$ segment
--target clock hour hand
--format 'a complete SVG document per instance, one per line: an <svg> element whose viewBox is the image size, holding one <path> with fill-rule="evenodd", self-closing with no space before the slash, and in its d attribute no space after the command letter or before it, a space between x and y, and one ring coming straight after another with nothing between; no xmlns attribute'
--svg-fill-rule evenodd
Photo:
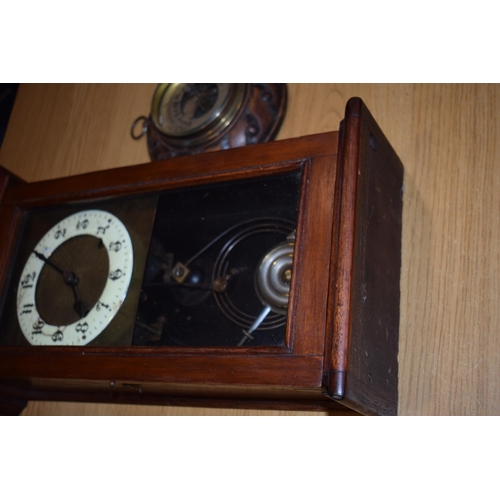
<svg viewBox="0 0 500 500"><path fill-rule="evenodd" d="M79 299L75 285L71 285L75 301L73 307L75 311L79 316L81 318L85 317L89 312L90 311L87 305L84 301Z"/></svg>
<svg viewBox="0 0 500 500"><path fill-rule="evenodd" d="M75 311L79 316L81 318L85 317L88 313L89 309L83 300L79 299L76 287L80 281L74 272L67 272L63 270L50 260L41 253L34 250L34 253L36 256L58 272L63 276L64 283L72 288L73 293L75 301L73 306Z"/></svg>

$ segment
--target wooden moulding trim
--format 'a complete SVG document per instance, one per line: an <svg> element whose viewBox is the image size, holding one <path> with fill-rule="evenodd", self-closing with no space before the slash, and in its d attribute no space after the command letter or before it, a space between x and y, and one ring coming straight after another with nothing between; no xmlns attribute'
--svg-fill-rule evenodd
<svg viewBox="0 0 500 500"><path fill-rule="evenodd" d="M349 334L352 273L354 245L354 235L356 196L356 188L359 153L360 121L361 109L363 104L360 98L352 98L347 102L342 150L339 156L339 171L342 177L340 219L337 252L333 257L337 262L337 269L335 275L335 283L333 307L333 325L330 358L330 369L328 375L328 395L334 399L343 399L345 391Z"/></svg>
<svg viewBox="0 0 500 500"><path fill-rule="evenodd" d="M5 192L8 186L11 186L19 184L23 184L26 182L10 172L1 166L0 167L0 203L2 200Z"/></svg>
<svg viewBox="0 0 500 500"><path fill-rule="evenodd" d="M7 189L20 184L26 184L23 180L10 172L0 165L0 292L4 287L5 281L7 277L8 263L12 256L14 245L21 222L22 216L21 211L12 206L3 207L1 204ZM0 295L0 308L1 306L1 293Z"/></svg>
<svg viewBox="0 0 500 500"><path fill-rule="evenodd" d="M355 411L331 400L319 401L283 400L249 399L200 397L195 398L164 396L157 395L149 396L140 394L136 395L101 393L80 393L72 391L65 392L59 391L37 391L30 394L30 401L43 401L88 402L108 404L127 404L165 406L240 409L290 411L306 411L327 412L332 415L359 415Z"/></svg>
<svg viewBox="0 0 500 500"><path fill-rule="evenodd" d="M178 157L163 161L84 174L58 179L29 183L20 189L16 186L9 187L4 196L3 204L18 204L21 208L35 207L68 201L95 199L111 196L143 193L201 184L209 182L230 180L276 174L296 170L298 165L308 158L337 153L334 149L336 132L332 132L283 141L252 146L251 163L239 148L196 155Z"/></svg>
<svg viewBox="0 0 500 500"><path fill-rule="evenodd" d="M200 347L158 346L127 346L125 351L123 346L33 346L26 343L26 345L0 345L0 360L14 356L22 356L28 353L44 357L49 350L52 356L65 356L71 353L81 356L88 356L105 357L110 355L114 356L135 357L147 357L166 358L180 356L195 356L201 354L206 357L259 355L260 357L271 356L293 355L293 351L287 346L266 346L228 347L222 346ZM2 371L0 365L0 376Z"/></svg>
<svg viewBox="0 0 500 500"><path fill-rule="evenodd" d="M127 380L131 382L150 382L204 384L228 384L282 386L311 389L321 387L321 371L323 363L323 356L249 356L229 357L221 356L208 359L202 355L161 357L105 356L85 356L73 351L64 357L56 356L48 352L44 359L32 352L1 358L0 377L19 380L49 378L56 378L87 380Z"/></svg>
<svg viewBox="0 0 500 500"><path fill-rule="evenodd" d="M9 184L10 176L8 172L0 166L0 202L1 202L6 189L8 184Z"/></svg>
<svg viewBox="0 0 500 500"><path fill-rule="evenodd" d="M303 165L302 170L298 218L296 226L295 255L302 255L305 229L306 211L307 202L309 190L309 177L311 169L311 162L309 158ZM298 298L300 294L298 292L299 284L297 279L292 281L292 286L290 290L285 339L285 344L291 352L294 347L295 328L290 325L296 325L296 313L298 306ZM302 276L302 260L294 257L292 267L292 276Z"/></svg>
<svg viewBox="0 0 500 500"><path fill-rule="evenodd" d="M1 207L0 205L0 291L4 289L8 274L9 264L13 256L16 240L21 226L22 218L22 211L13 206ZM1 306L1 295L0 293L0 308Z"/></svg>
<svg viewBox="0 0 500 500"><path fill-rule="evenodd" d="M309 195L306 191L304 200L308 203L302 206L301 212L302 218L297 231L296 254L293 273L297 278L294 284L300 292L296 294L297 302L294 306L294 316L292 324L296 333L293 348L294 353L306 355L323 355L325 351L325 330L327 323L329 310L328 297L331 266L332 224L333 226L337 155L330 155L312 159L310 173L306 178ZM303 229L302 235L299 229ZM314 300L309 299L314 296ZM301 242L305 243L302 247Z"/></svg>
<svg viewBox="0 0 500 500"><path fill-rule="evenodd" d="M330 267L328 285L327 311L324 350L325 354L323 378L323 386L327 388L327 394L338 392L334 390L328 391L330 384L330 377L333 337L333 328L335 305L335 295L336 285L335 281L337 270L337 263L339 236L342 183L342 163L344 147L344 143L345 119L340 124L338 135L338 149L336 167L336 172L334 194L333 217L332 221Z"/></svg>

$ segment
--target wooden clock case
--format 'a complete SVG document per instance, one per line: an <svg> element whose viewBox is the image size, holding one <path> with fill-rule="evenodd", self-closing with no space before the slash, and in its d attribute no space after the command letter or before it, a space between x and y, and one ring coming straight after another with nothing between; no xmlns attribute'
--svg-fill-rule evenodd
<svg viewBox="0 0 500 500"><path fill-rule="evenodd" d="M4 169L0 169L0 289L5 292L25 211L77 201L89 201L132 194L160 192L183 187L257 178L298 171L302 172L300 201L285 345L249 347L62 347L0 346L0 411L4 414L19 414L29 400L47 400L191 406L344 411L348 408L364 414L395 415L398 407L398 340L399 318L403 165L360 98L351 98L339 131L241 148L182 157L135 166L27 184Z"/></svg>

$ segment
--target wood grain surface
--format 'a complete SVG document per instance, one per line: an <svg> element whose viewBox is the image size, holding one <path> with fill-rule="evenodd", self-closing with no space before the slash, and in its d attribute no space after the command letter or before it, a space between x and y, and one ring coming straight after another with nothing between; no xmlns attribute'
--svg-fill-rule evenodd
<svg viewBox="0 0 500 500"><path fill-rule="evenodd" d="M463 85L295 84L289 86L288 112L277 140L338 129L348 97L358 96L363 99L405 165L399 368L399 413L405 415L500 415L500 307L500 244L500 85ZM155 84L93 85L21 85L0 155L0 164L29 181L45 179L145 162L149 160L145 141L134 142L129 135L130 124L138 115L147 114ZM33 402L24 411L23 415L208 415L327 415L322 413L227 410Z"/></svg>

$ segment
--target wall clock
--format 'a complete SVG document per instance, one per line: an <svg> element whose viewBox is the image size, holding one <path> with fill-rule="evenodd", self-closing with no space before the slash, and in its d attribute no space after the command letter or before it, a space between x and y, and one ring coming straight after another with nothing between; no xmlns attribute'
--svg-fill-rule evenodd
<svg viewBox="0 0 500 500"><path fill-rule="evenodd" d="M2 168L1 174L0 236L5 243L0 250L0 407L4 413L19 413L29 399L215 406L231 406L339 411L347 407L366 414L397 414L397 362L403 168L399 159L360 99L350 99L339 132L176 158L160 162L35 183L25 183Z"/></svg>
<svg viewBox="0 0 500 500"><path fill-rule="evenodd" d="M230 148L272 141L278 132L286 112L287 98L287 84L211 83L163 83L158 85L152 98L151 111L149 117L142 116L136 119L132 125L131 134L134 139L139 139L146 134L149 154L152 160L164 160L175 156Z"/></svg>

